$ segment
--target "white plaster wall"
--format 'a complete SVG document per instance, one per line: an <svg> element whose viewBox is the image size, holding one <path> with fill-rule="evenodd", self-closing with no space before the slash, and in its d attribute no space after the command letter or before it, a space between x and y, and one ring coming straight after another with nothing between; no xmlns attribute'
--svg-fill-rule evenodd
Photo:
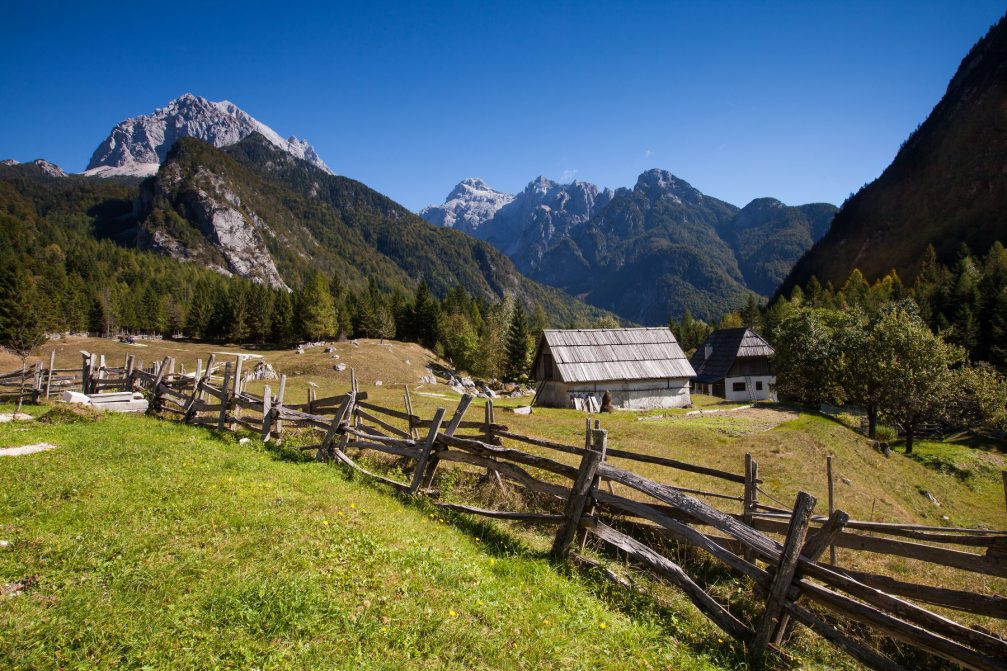
<svg viewBox="0 0 1007 671"><path fill-rule="evenodd" d="M744 391L733 391L733 386L735 382L747 383L746 377L731 377L725 379L725 398L729 401L739 401L764 400L777 401L777 396L774 390L776 380L775 376L750 376L751 390L747 389ZM763 389L757 391L755 387L758 381L763 382Z"/></svg>
<svg viewBox="0 0 1007 671"><path fill-rule="evenodd" d="M573 407L569 395L594 395L599 402L606 391L611 392L614 408L644 409L685 407L691 404L689 380L683 379L624 382L617 381L580 384L566 384L558 382L547 382L540 393L538 404L549 407Z"/></svg>

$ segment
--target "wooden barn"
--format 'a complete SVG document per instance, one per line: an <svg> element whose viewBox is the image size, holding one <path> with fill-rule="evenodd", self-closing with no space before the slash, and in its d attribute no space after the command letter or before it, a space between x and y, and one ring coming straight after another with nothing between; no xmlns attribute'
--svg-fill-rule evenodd
<svg viewBox="0 0 1007 671"><path fill-rule="evenodd" d="M551 407L576 408L591 411L599 410L605 391L611 394L613 407L639 409L683 407L691 404L690 379L695 373L669 328L619 328L607 329L545 330L539 342L533 364L533 376L540 384L533 404Z"/></svg>
<svg viewBox="0 0 1007 671"><path fill-rule="evenodd" d="M695 371L694 382L694 391L720 397L730 401L740 401L777 400L775 389L776 379L769 359L775 352L765 339L750 329L743 328L718 329L710 335L691 357L690 361Z"/></svg>

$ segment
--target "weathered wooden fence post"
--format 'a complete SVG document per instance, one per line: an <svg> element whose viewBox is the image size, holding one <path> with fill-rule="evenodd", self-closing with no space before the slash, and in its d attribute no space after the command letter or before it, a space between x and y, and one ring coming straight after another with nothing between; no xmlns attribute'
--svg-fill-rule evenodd
<svg viewBox="0 0 1007 671"><path fill-rule="evenodd" d="M420 488L423 478L436 438L441 426L445 412L445 408L438 408L432 420L428 434L421 447L420 453L417 460L409 492L414 495Z"/></svg>
<svg viewBox="0 0 1007 671"><path fill-rule="evenodd" d="M124 391L132 391L133 387L133 376L136 360L135 355L129 354L126 361L124 373L125 380L124 385Z"/></svg>
<svg viewBox="0 0 1007 671"><path fill-rule="evenodd" d="M832 540L841 532L849 520L849 515L840 509L831 513L825 524L813 533L809 533L800 552L801 556L811 561L817 561L827 547L832 547ZM780 646L786 634L790 618L789 613L783 613L781 616L772 639L773 645Z"/></svg>
<svg viewBox="0 0 1007 671"><path fill-rule="evenodd" d="M226 362L223 379L220 390L220 409L218 419L218 430L224 430L229 402L229 393L228 389L231 381L231 362Z"/></svg>
<svg viewBox="0 0 1007 671"><path fill-rule="evenodd" d="M453 436L455 432L458 428L467 410L474 397L468 394L464 394L460 400L459 404L453 416L444 432L445 436ZM431 451L426 469L427 473L423 476L422 485L423 488L428 488L432 485L439 461L436 448Z"/></svg>
<svg viewBox="0 0 1007 671"><path fill-rule="evenodd" d="M835 512L834 497L833 455L828 455L826 465L828 485L828 509L830 517ZM835 566L837 562L836 551L834 544L829 546L830 554L830 564Z"/></svg>
<svg viewBox="0 0 1007 671"><path fill-rule="evenodd" d="M273 431L278 440L282 438L282 429L283 425L281 415L284 401L286 382L287 378L285 374L281 374L279 384L279 388L276 401L276 405L273 411L275 415L275 420L273 424Z"/></svg>
<svg viewBox="0 0 1007 671"><path fill-rule="evenodd" d="M315 461L322 461L329 457L331 452L333 443L344 422L349 423L356 400L356 394L351 390L347 395L344 401L337 411L330 426L325 435L320 445L315 457Z"/></svg>
<svg viewBox="0 0 1007 671"><path fill-rule="evenodd" d="M585 445L585 449L592 449L593 437L593 432L590 427L591 423L590 417L587 420L588 429L587 433L591 440ZM581 531L580 546L582 553L586 545L588 534L586 529ZM601 454L600 463L605 461L607 452L607 437L599 451ZM589 503L587 514L592 517L596 508L593 499ZM599 487L600 483L599 477L595 476L591 485L591 489ZM594 426L594 430L600 430L600 420L595 420Z"/></svg>
<svg viewBox="0 0 1007 671"><path fill-rule="evenodd" d="M265 385L263 393L263 410L261 436L263 442L268 442L270 436L272 420L272 394L270 385Z"/></svg>
<svg viewBox="0 0 1007 671"><path fill-rule="evenodd" d="M50 397L52 380L53 378L55 363L55 349L53 349L51 353L45 388L45 397L48 401Z"/></svg>
<svg viewBox="0 0 1007 671"><path fill-rule="evenodd" d="M592 449L586 450L582 458L572 490L564 511L565 520L557 532L550 554L557 559L565 559L568 555L572 544L579 529L581 518L589 503L591 489L604 452L607 448L607 430L595 429L592 435Z"/></svg>
<svg viewBox="0 0 1007 671"><path fill-rule="evenodd" d="M81 378L82 376L81 393L86 394L89 392L89 383L90 361L90 353L81 350L82 359Z"/></svg>
<svg viewBox="0 0 1007 671"><path fill-rule="evenodd" d="M780 617L787 594L793 581L801 549L804 544L813 509L816 502L815 498L804 492L799 492L793 511L783 549L776 565L765 609L749 648L749 653L755 665L761 665L771 636L780 622Z"/></svg>
<svg viewBox="0 0 1007 671"><path fill-rule="evenodd" d="M418 431L414 424L414 414L410 394L408 389L408 385L404 385L404 404L406 412L409 416L408 424L409 426L409 432L411 439L416 440L418 437Z"/></svg>
<svg viewBox="0 0 1007 671"><path fill-rule="evenodd" d="M753 518L755 498L755 491L754 472L755 468L751 453L746 453L744 460L744 487L742 519L743 523L749 526L753 525ZM746 547L744 551L744 557L746 561L753 562L753 554L751 550Z"/></svg>
<svg viewBox="0 0 1007 671"><path fill-rule="evenodd" d="M244 356L240 355L236 356L235 370L233 380L233 391L232 398L238 399L242 392L243 382L242 378L243 372L243 366ZM239 403L235 403L232 413L232 416L235 420L241 416L241 411ZM229 430L234 431L237 425L232 421L229 426Z"/></svg>
<svg viewBox="0 0 1007 671"><path fill-rule="evenodd" d="M160 385L162 380L168 369L168 365L170 357L166 356L158 368L158 371L151 388L152 398L148 410L150 412L157 412L160 408Z"/></svg>

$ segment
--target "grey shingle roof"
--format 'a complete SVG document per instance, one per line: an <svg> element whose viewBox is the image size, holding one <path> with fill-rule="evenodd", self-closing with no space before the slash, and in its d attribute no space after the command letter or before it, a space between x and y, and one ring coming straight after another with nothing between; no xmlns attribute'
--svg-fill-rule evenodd
<svg viewBox="0 0 1007 671"><path fill-rule="evenodd" d="M669 328L621 328L608 329L545 330L539 345L536 360L546 351L550 352L562 382L585 382L650 379L685 378L693 376L694 371Z"/></svg>
<svg viewBox="0 0 1007 671"><path fill-rule="evenodd" d="M736 359L772 356L775 351L766 340L749 328L742 327L730 329L720 329L713 332L695 352L689 360L695 371L695 378L700 382L712 382L725 378ZM705 354L708 346L711 350L710 355Z"/></svg>

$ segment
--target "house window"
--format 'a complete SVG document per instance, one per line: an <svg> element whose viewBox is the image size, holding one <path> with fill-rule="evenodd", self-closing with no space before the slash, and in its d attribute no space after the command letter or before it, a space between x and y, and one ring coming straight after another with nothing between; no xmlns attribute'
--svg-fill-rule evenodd
<svg viewBox="0 0 1007 671"><path fill-rule="evenodd" d="M731 389L735 392L742 392L746 390L746 386L744 382L734 382Z"/></svg>
<svg viewBox="0 0 1007 671"><path fill-rule="evenodd" d="M761 381L756 381L755 386L756 384L756 390L758 391L762 391L763 389L763 382Z"/></svg>

